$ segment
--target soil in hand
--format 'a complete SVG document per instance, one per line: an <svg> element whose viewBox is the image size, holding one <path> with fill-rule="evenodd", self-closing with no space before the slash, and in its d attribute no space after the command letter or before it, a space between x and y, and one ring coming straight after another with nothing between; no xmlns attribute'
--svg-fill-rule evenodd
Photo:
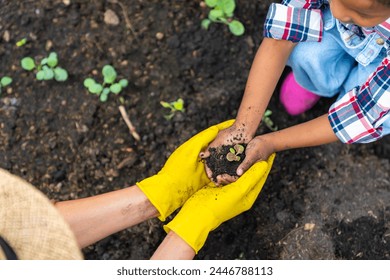
<svg viewBox="0 0 390 280"><path fill-rule="evenodd" d="M238 176L236 172L237 168L242 162L245 158L245 152L246 144L239 144L244 147L244 152L237 154L237 158L234 160L228 161L227 156L230 152L236 146L232 145L224 145L217 148L209 148L210 156L205 159L205 163L212 172L212 177L213 181L217 181L217 176L224 174L227 174L233 176Z"/></svg>

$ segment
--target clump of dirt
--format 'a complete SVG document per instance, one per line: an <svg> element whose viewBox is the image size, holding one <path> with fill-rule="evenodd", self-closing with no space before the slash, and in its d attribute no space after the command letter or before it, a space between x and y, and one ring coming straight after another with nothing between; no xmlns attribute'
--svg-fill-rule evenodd
<svg viewBox="0 0 390 280"><path fill-rule="evenodd" d="M236 159L231 161L227 159L227 155L230 153L232 148L234 150L235 145L223 145L219 147L215 148L209 148L210 156L205 159L206 166L212 171L212 179L217 182L217 176L224 174L227 174L233 176L238 176L236 172L238 166L242 163L245 158L245 149L247 144L242 143L238 145L244 146L244 151L238 154Z"/></svg>

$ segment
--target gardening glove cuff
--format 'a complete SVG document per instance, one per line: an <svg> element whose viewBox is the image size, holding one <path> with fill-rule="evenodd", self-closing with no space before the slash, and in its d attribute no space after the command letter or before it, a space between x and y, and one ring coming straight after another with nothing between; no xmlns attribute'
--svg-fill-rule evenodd
<svg viewBox="0 0 390 280"><path fill-rule="evenodd" d="M163 227L167 234L172 230L174 232L179 236L198 254L199 251L204 245L210 232L216 228L222 223L215 218L213 213L204 207L195 209L190 207L186 207L184 206L172 221Z"/></svg>

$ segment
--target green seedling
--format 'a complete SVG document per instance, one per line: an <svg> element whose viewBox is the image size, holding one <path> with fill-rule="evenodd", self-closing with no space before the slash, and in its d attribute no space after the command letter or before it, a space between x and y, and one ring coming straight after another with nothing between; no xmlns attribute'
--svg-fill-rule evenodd
<svg viewBox="0 0 390 280"><path fill-rule="evenodd" d="M262 120L263 123L272 131L276 131L278 128L271 119L270 116L272 115L272 111L267 109L264 114Z"/></svg>
<svg viewBox="0 0 390 280"><path fill-rule="evenodd" d="M86 78L84 81L84 85L88 90L91 94L95 94L99 96L99 100L102 102L106 102L110 93L119 94L123 88L127 87L128 83L128 80L122 79L116 82L117 77L117 73L114 67L110 65L105 65L102 69L103 83L97 83L94 79L90 78Z"/></svg>
<svg viewBox="0 0 390 280"><path fill-rule="evenodd" d="M5 76L1 78L0 81L0 95L2 91L2 87L3 88L11 84L12 82L12 78L8 77L9 76Z"/></svg>
<svg viewBox="0 0 390 280"><path fill-rule="evenodd" d="M56 81L61 82L68 80L68 74L66 70L58 66L58 58L57 53L51 52L48 56L43 58L39 64L35 62L33 58L29 57L26 57L21 60L21 64L22 68L28 71L36 71L36 79L41 81L44 80L51 80L55 79Z"/></svg>
<svg viewBox="0 0 390 280"><path fill-rule="evenodd" d="M234 161L240 161L241 157L239 155L243 153L245 149L244 146L240 145L241 144L237 144L233 147L229 149L229 153L226 155L226 159L231 162Z"/></svg>
<svg viewBox="0 0 390 280"><path fill-rule="evenodd" d="M27 42L27 38L24 38L22 39L17 42L16 41L16 46L19 47L20 47L24 46Z"/></svg>
<svg viewBox="0 0 390 280"><path fill-rule="evenodd" d="M170 109L170 113L164 116L167 120L170 120L174 116L176 112L183 112L185 111L184 107L184 103L183 99L180 98L175 101L171 102L169 102L161 101L160 104L165 108L166 108Z"/></svg>
<svg viewBox="0 0 390 280"><path fill-rule="evenodd" d="M235 0L205 0L205 3L210 9L208 16L208 18L202 20L201 24L202 28L207 30L212 22L217 23L221 23L227 25L231 33L236 36L240 36L244 34L245 30L244 26L239 20L233 19L234 13L236 6Z"/></svg>

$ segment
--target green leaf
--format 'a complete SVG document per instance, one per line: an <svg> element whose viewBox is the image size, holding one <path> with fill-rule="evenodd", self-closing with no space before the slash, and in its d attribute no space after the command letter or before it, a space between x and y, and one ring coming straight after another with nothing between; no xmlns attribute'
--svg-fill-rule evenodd
<svg viewBox="0 0 390 280"><path fill-rule="evenodd" d="M172 105L170 103L163 101L160 102L160 103L164 108L168 108L172 109Z"/></svg>
<svg viewBox="0 0 390 280"><path fill-rule="evenodd" d="M24 38L22 39L17 42L16 41L16 46L19 47L20 47L26 44L27 42L27 38Z"/></svg>
<svg viewBox="0 0 390 280"><path fill-rule="evenodd" d="M107 95L110 93L110 88L104 88L102 92L102 94Z"/></svg>
<svg viewBox="0 0 390 280"><path fill-rule="evenodd" d="M217 4L219 0L205 0L206 5L209 7L215 7Z"/></svg>
<svg viewBox="0 0 390 280"><path fill-rule="evenodd" d="M91 78L86 78L83 83L86 88L89 88L95 84L96 84L95 80Z"/></svg>
<svg viewBox="0 0 390 280"><path fill-rule="evenodd" d="M236 152L237 151L233 148L229 148L230 153L235 154Z"/></svg>
<svg viewBox="0 0 390 280"><path fill-rule="evenodd" d="M119 83L122 87L123 88L127 87L128 85L128 80L126 79L121 79L119 82Z"/></svg>
<svg viewBox="0 0 390 280"><path fill-rule="evenodd" d="M52 69L45 65L45 66L42 67L42 70L44 74L44 80L49 80L53 79L54 75L54 71Z"/></svg>
<svg viewBox="0 0 390 280"><path fill-rule="evenodd" d="M209 19L203 19L201 22L201 27L206 30L208 29L211 23L211 20Z"/></svg>
<svg viewBox="0 0 390 280"><path fill-rule="evenodd" d="M48 61L48 57L47 59L46 57L42 59L40 63L42 65L46 65Z"/></svg>
<svg viewBox="0 0 390 280"><path fill-rule="evenodd" d="M0 81L0 85L4 87L7 86L12 83L12 78L8 77L9 76L6 76L2 77Z"/></svg>
<svg viewBox="0 0 390 280"><path fill-rule="evenodd" d="M236 36L240 36L244 34L245 30L245 28L242 23L237 20L234 20L229 23L229 28L230 32Z"/></svg>
<svg viewBox="0 0 390 280"><path fill-rule="evenodd" d="M178 100L172 103L174 109L178 111L183 111L184 103L183 99L179 98Z"/></svg>
<svg viewBox="0 0 390 280"><path fill-rule="evenodd" d="M116 84L112 84L110 87L110 90L115 94L119 94L121 92L122 88L122 86L118 83L114 83Z"/></svg>
<svg viewBox="0 0 390 280"><path fill-rule="evenodd" d="M222 0L223 9L224 13L228 15L229 17L232 16L234 11L236 7L235 1L233 0Z"/></svg>
<svg viewBox="0 0 390 280"><path fill-rule="evenodd" d="M30 71L34 69L36 67L35 64L34 60L30 57L26 57L21 60L21 64L22 68L28 71Z"/></svg>
<svg viewBox="0 0 390 280"><path fill-rule="evenodd" d="M91 93L96 94L100 94L102 92L103 88L101 84L96 83L92 85L88 88Z"/></svg>
<svg viewBox="0 0 390 280"><path fill-rule="evenodd" d="M241 144L237 144L234 146L234 150L236 151L236 154L242 154L244 151L244 146L240 145Z"/></svg>
<svg viewBox="0 0 390 280"><path fill-rule="evenodd" d="M66 70L60 67L56 67L54 70L54 76L56 81L62 82L67 80L68 78L68 74Z"/></svg>
<svg viewBox="0 0 390 280"><path fill-rule="evenodd" d="M235 161L236 157L237 156L232 153L228 153L226 156L226 159L229 161Z"/></svg>
<svg viewBox="0 0 390 280"><path fill-rule="evenodd" d="M37 72L36 75L36 79L42 81L40 80L44 80L45 75L43 70L41 70Z"/></svg>
<svg viewBox="0 0 390 280"><path fill-rule="evenodd" d="M104 82L108 84L112 84L115 80L117 76L117 74L114 68L110 65L105 65L102 70L102 73L104 77Z"/></svg>
<svg viewBox="0 0 390 280"><path fill-rule="evenodd" d="M57 66L58 62L57 54L55 52L51 52L49 55L49 57L47 59L47 63L50 67L55 68L53 67Z"/></svg>
<svg viewBox="0 0 390 280"><path fill-rule="evenodd" d="M102 93L99 98L101 102L106 102L108 98L108 94L104 94Z"/></svg>
<svg viewBox="0 0 390 280"><path fill-rule="evenodd" d="M224 16L223 12L222 10L218 10L214 9L209 12L209 19L212 21L217 21Z"/></svg>

